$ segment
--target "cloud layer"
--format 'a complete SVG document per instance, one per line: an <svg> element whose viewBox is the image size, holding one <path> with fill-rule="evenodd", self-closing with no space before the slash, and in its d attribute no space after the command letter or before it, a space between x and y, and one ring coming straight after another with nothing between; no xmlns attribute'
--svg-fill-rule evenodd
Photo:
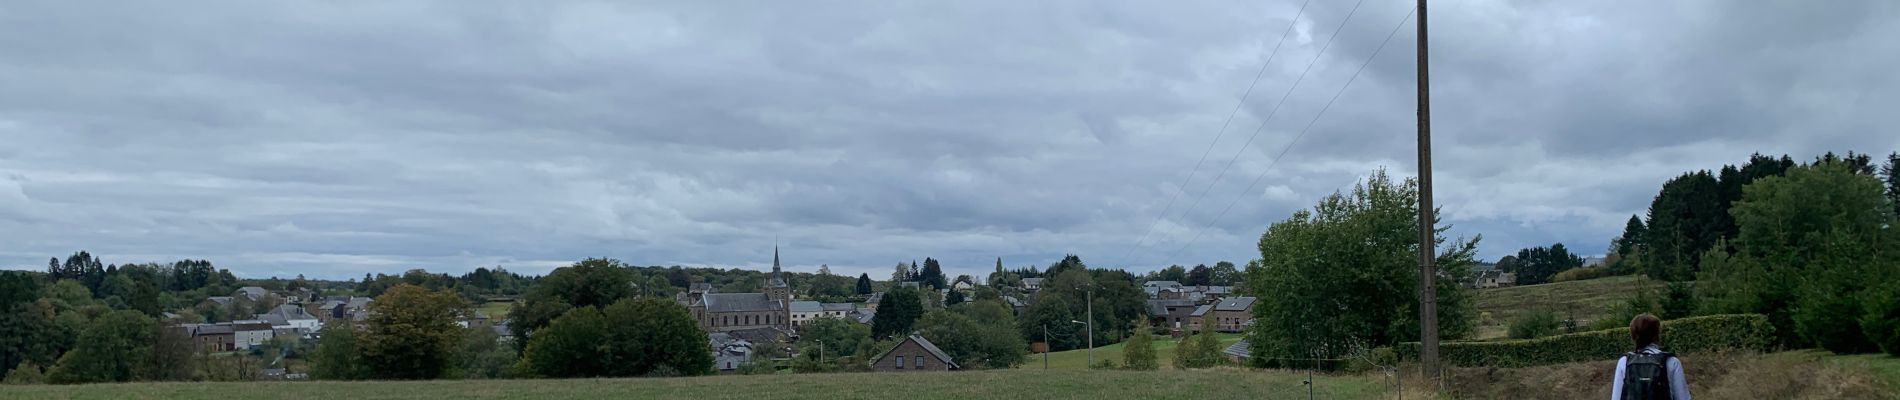
<svg viewBox="0 0 1900 400"><path fill-rule="evenodd" d="M998 256L1011 267L1047 263L1074 252L1092 265L1138 269L1258 257L1252 244L1266 226L1381 167L1403 176L1414 174L1414 34L1408 1L1316 2L1277 1L1077 2L727 2L559 3L381 2L365 4L18 2L0 17L0 244L0 267L38 269L50 257L85 248L115 263L207 258L242 275L342 278L414 268L456 272L493 264L535 273L591 255L637 263L764 267L776 242L794 267L886 276L894 263L936 256L954 273L982 274ZM1599 250L1671 175L1743 160L1749 154L1900 150L1900 136L1876 124L1900 103L1900 6L1884 1L1811 3L1470 1L1431 8L1436 192L1456 235L1483 235L1486 258L1557 241L1585 251ZM1226 132L1220 127L1289 24L1294 28ZM1203 153L1210 154L1192 181L1184 182ZM1378 48L1365 71L1339 92Z"/></svg>

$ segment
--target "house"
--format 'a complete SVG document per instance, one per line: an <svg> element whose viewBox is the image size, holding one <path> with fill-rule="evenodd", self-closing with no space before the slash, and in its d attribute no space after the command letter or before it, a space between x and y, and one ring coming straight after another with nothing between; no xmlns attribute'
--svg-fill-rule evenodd
<svg viewBox="0 0 1900 400"><path fill-rule="evenodd" d="M857 311L857 305L850 303L820 303L820 309L822 314L820 316L840 318L846 318Z"/></svg>
<svg viewBox="0 0 1900 400"><path fill-rule="evenodd" d="M231 322L233 333L234 350L243 350L264 345L275 336L275 332L270 323L262 320L241 320Z"/></svg>
<svg viewBox="0 0 1900 400"><path fill-rule="evenodd" d="M199 303L203 305L228 309L229 308L236 304L236 299L228 296L212 296Z"/></svg>
<svg viewBox="0 0 1900 400"><path fill-rule="evenodd" d="M1515 273L1505 272L1493 269L1489 270L1481 271L1474 276L1474 280L1470 287L1479 288L1493 288L1515 286Z"/></svg>
<svg viewBox="0 0 1900 400"><path fill-rule="evenodd" d="M1012 312L1019 315L1025 311L1028 305L1028 303L1019 298L1012 296L1003 296L1002 298L1011 309Z"/></svg>
<svg viewBox="0 0 1900 400"><path fill-rule="evenodd" d="M793 303L792 289L783 277L778 251L775 247L773 269L765 285L764 293L718 293L710 286L695 286L677 296L676 301L689 309L702 330L709 332L724 332L749 329L774 328L789 330L793 328L791 303Z"/></svg>
<svg viewBox="0 0 1900 400"><path fill-rule="evenodd" d="M1198 307L1194 301L1183 299L1153 299L1145 301L1152 326L1179 329L1186 328L1190 320L1190 314Z"/></svg>
<svg viewBox="0 0 1900 400"><path fill-rule="evenodd" d="M457 319L457 324L463 328L488 328L490 317L484 313L476 310L462 316Z"/></svg>
<svg viewBox="0 0 1900 400"><path fill-rule="evenodd" d="M754 344L749 341L733 337L725 333L710 333L708 336L714 358L714 369L721 373L731 373L738 370L740 366L750 362L754 353Z"/></svg>
<svg viewBox="0 0 1900 400"><path fill-rule="evenodd" d="M1256 301L1255 297L1231 297L1222 300L1213 306L1212 315L1215 331L1226 332L1240 332L1253 319L1252 308Z"/></svg>
<svg viewBox="0 0 1900 400"><path fill-rule="evenodd" d="M1581 266L1583 268L1595 268L1605 266L1607 261L1606 257L1584 257Z"/></svg>
<svg viewBox="0 0 1900 400"><path fill-rule="evenodd" d="M875 310L882 299L884 294L883 292L875 292L868 295L867 296L865 301L866 307L872 310Z"/></svg>
<svg viewBox="0 0 1900 400"><path fill-rule="evenodd" d="M322 304L318 306L315 314L318 318L320 323L328 323L335 320L347 318L357 320L362 320L357 316L366 316L367 306L373 299L367 297L334 296L324 300Z"/></svg>
<svg viewBox="0 0 1900 400"><path fill-rule="evenodd" d="M1021 283L1022 289L1030 292L1039 291L1044 281L1044 278L1022 278Z"/></svg>
<svg viewBox="0 0 1900 400"><path fill-rule="evenodd" d="M974 290L975 284L966 280L958 280L952 284L952 289L959 291L969 291Z"/></svg>
<svg viewBox="0 0 1900 400"><path fill-rule="evenodd" d="M226 323L224 324L194 324L180 325L190 336L200 351L220 352L236 350L236 346L233 325Z"/></svg>
<svg viewBox="0 0 1900 400"><path fill-rule="evenodd" d="M320 320L314 315L310 314L300 307L288 304L284 304L276 307L266 313L257 315L256 318L267 322L275 329L286 329L293 330L300 334L316 332L321 329Z"/></svg>
<svg viewBox="0 0 1900 400"><path fill-rule="evenodd" d="M796 328L811 320L823 314L823 310L822 303L817 301L793 301L791 304L791 316L792 326Z"/></svg>
<svg viewBox="0 0 1900 400"><path fill-rule="evenodd" d="M1214 306L1212 305L1200 305L1190 312L1185 331L1189 332L1198 331L1202 328L1203 323L1210 315Z"/></svg>
<svg viewBox="0 0 1900 400"><path fill-rule="evenodd" d="M850 316L848 317L862 324L868 325L872 324L876 311L875 309L868 308L864 309L860 309Z"/></svg>
<svg viewBox="0 0 1900 400"><path fill-rule="evenodd" d="M871 368L875 371L881 372L902 371L944 371L960 369L948 355L921 336L912 334L891 349L873 358Z"/></svg>
<svg viewBox="0 0 1900 400"><path fill-rule="evenodd" d="M509 320L504 319L491 326L491 328L496 334L499 342L507 343L513 341L514 339Z"/></svg>

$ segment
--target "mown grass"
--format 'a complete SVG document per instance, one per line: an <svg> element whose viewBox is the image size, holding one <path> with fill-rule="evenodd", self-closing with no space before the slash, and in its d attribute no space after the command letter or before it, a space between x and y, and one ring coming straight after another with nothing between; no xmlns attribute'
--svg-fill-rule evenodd
<svg viewBox="0 0 1900 400"><path fill-rule="evenodd" d="M0 386L0 399L204 399L208 400L331 399L524 399L541 400L619 398L658 399L1190 399L1306 399L1307 393L1302 372L1224 368L1211 370L1171 371L989 370L985 371L729 376L677 378L465 381L381 382L138 383L67 386ZM1395 395L1380 378L1354 375L1318 376L1314 397L1332 399L1380 399ZM1406 398L1421 398L1409 392Z"/></svg>
<svg viewBox="0 0 1900 400"><path fill-rule="evenodd" d="M488 302L478 305L475 309L490 317L490 321L497 321L507 319L508 315L512 309L514 303L510 301L498 301L494 302Z"/></svg>
<svg viewBox="0 0 1900 400"><path fill-rule="evenodd" d="M1548 308L1556 312L1559 318L1577 318L1579 327L1586 327L1593 321L1605 315L1608 307L1633 297L1640 290L1654 290L1662 288L1665 284L1640 276L1614 276L1588 280L1477 290L1475 304L1481 314L1476 339L1495 339L1505 337L1511 319L1522 313L1540 308Z"/></svg>
<svg viewBox="0 0 1900 400"><path fill-rule="evenodd" d="M1838 356L1823 351L1805 350L1770 354L1759 354L1743 352L1688 354L1681 356L1690 391L1696 398L1737 399L1900 399L1900 385L1896 385L1895 369L1900 367L1900 359L1879 355ZM1453 368L1448 375L1449 395L1454 398L1600 399L1608 397L1614 376L1615 359L1597 361L1511 369L1485 368Z"/></svg>
<svg viewBox="0 0 1900 400"><path fill-rule="evenodd" d="M1049 353L1048 369L1087 370L1089 357L1087 348ZM1163 369L1171 369L1170 365L1179 342L1172 337L1159 337L1153 342L1157 358ZM1124 343L1118 343L1095 348L1095 358L1098 363L1105 359L1113 359L1118 366L1126 364L1123 357ZM1243 334L1233 333L1217 333L1217 337L1220 341L1222 350L1243 338ZM1040 369L1044 366L1042 354L1030 354L1020 369Z"/></svg>

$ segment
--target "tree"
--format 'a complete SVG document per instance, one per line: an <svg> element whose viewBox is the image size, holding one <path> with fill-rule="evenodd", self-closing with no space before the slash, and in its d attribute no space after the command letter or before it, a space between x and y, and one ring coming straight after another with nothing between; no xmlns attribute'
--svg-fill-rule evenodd
<svg viewBox="0 0 1900 400"><path fill-rule="evenodd" d="M951 290L945 295L944 304L946 306L953 306L962 303L966 300L961 291Z"/></svg>
<svg viewBox="0 0 1900 400"><path fill-rule="evenodd" d="M517 360L516 353L512 347L500 345L498 333L485 327L471 327L465 333L457 355L456 363L458 372L461 377L469 379L486 379L505 378L511 376L511 369Z"/></svg>
<svg viewBox="0 0 1900 400"><path fill-rule="evenodd" d="M1676 177L1666 183L1650 205L1645 250L1641 262L1646 274L1654 278L1674 281L1687 279L1693 275L1701 253L1715 242L1723 232L1720 221L1724 219L1729 205L1722 203L1719 183L1707 170Z"/></svg>
<svg viewBox="0 0 1900 400"><path fill-rule="evenodd" d="M867 358L873 355L857 352L871 342L871 329L867 325L830 316L821 316L805 323L800 330L799 353L805 357L827 363L832 360L817 360L820 355L833 359L849 357L856 357L865 363L869 362Z"/></svg>
<svg viewBox="0 0 1900 400"><path fill-rule="evenodd" d="M1291 218L1272 224L1258 241L1262 267L1247 274L1249 295L1256 297L1254 327L1248 333L1255 366L1267 366L1279 358L1331 358L1345 356L1349 349L1385 346L1417 339L1419 333L1416 266L1419 246L1417 215L1417 184L1409 179L1397 184L1381 169L1348 193L1336 193L1323 199L1313 209L1297 211ZM1455 339L1472 332L1475 316L1468 291L1455 282L1466 282L1479 238L1451 241L1437 256L1440 337ZM1443 244L1446 225L1440 224L1435 241Z"/></svg>
<svg viewBox="0 0 1900 400"><path fill-rule="evenodd" d="M1888 209L1879 180L1842 161L1792 168L1785 175L1760 179L1745 187L1743 197L1731 210L1740 232L1735 240L1722 245L1736 250L1731 257L1720 249L1709 249L1697 287L1702 303L1698 309L1728 313L1760 313L1768 316L1786 347L1802 347L1815 344L1839 353L1871 351L1877 347L1865 334L1860 322L1866 308L1861 302L1871 285L1900 277L1895 268L1900 241L1891 227L1897 223Z"/></svg>
<svg viewBox="0 0 1900 400"><path fill-rule="evenodd" d="M922 285L935 289L943 289L949 287L944 274L938 261L933 258L927 257L924 262L922 273L918 280Z"/></svg>
<svg viewBox="0 0 1900 400"><path fill-rule="evenodd" d="M1549 247L1537 247L1522 249L1513 260L1512 272L1516 274L1516 282L1521 285L1530 285L1548 283L1551 277L1560 272L1571 269L1581 267L1583 262L1581 257L1571 254L1560 242Z"/></svg>
<svg viewBox="0 0 1900 400"><path fill-rule="evenodd" d="M1155 280L1168 281L1183 282L1187 281L1187 270L1183 267L1179 265L1172 265L1158 271L1157 276Z"/></svg>
<svg viewBox="0 0 1900 400"><path fill-rule="evenodd" d="M901 262L896 265L896 268L892 275L891 281L894 283L911 281L911 269L909 264Z"/></svg>
<svg viewBox="0 0 1900 400"><path fill-rule="evenodd" d="M1004 286L1004 282L1006 279L1006 273L1000 258L999 256L995 262L994 272L987 277L986 282L991 286Z"/></svg>
<svg viewBox="0 0 1900 400"><path fill-rule="evenodd" d="M1900 151L1890 154L1886 163L1881 172L1885 182L1885 193L1889 203L1895 215L1900 215Z"/></svg>
<svg viewBox="0 0 1900 400"><path fill-rule="evenodd" d="M857 280L855 288L855 294L862 295L869 295L872 291L872 282L867 273L861 273L860 277Z"/></svg>
<svg viewBox="0 0 1900 400"><path fill-rule="evenodd" d="M526 348L516 367L517 375L537 377L590 377L607 376L607 367L599 354L602 341L609 336L607 318L593 305L570 309L527 340Z"/></svg>
<svg viewBox="0 0 1900 400"><path fill-rule="evenodd" d="M534 330L546 325L553 319L566 313L569 309L589 306L603 308L625 298L637 296L637 292L632 283L632 275L622 262L610 259L590 258L568 267L559 268L537 281L524 297L518 308L512 310L510 328L516 338L528 338ZM520 346L525 346L528 340L516 340Z"/></svg>
<svg viewBox="0 0 1900 400"><path fill-rule="evenodd" d="M916 322L917 332L965 367L1008 368L1021 364L1025 354L1025 344L1015 331L1007 307L998 301L984 301L951 308L933 310Z"/></svg>
<svg viewBox="0 0 1900 400"><path fill-rule="evenodd" d="M900 336L908 334L913 331L913 327L917 319L923 315L923 306L920 294L915 290L900 286L894 288L883 296L878 306L877 313L873 316L872 327L872 337L877 338L888 338L894 335Z"/></svg>
<svg viewBox="0 0 1900 400"><path fill-rule="evenodd" d="M1212 279L1212 270L1203 264L1197 265L1187 273L1187 281L1182 283L1191 286L1200 286L1211 285Z"/></svg>
<svg viewBox="0 0 1900 400"><path fill-rule="evenodd" d="M1153 345L1153 334L1151 330L1143 327L1148 319L1145 317L1133 322L1138 326L1133 332L1129 339L1124 343L1124 367L1132 370L1156 370L1159 366L1156 354Z"/></svg>
<svg viewBox="0 0 1900 400"><path fill-rule="evenodd" d="M322 329L322 335L310 357L311 373L312 378L327 380L352 380L367 379L369 375L362 362L358 337L360 333L358 328L350 318L343 318L332 321Z"/></svg>
<svg viewBox="0 0 1900 400"><path fill-rule="evenodd" d="M54 319L56 310L51 302L34 297L40 292L40 281L29 273L10 271L0 271L0 368L8 368L25 363L37 365L51 365L61 349L56 344L60 333Z"/></svg>
<svg viewBox="0 0 1900 400"><path fill-rule="evenodd" d="M136 311L121 310L108 313L89 323L79 337L75 348L61 357L48 375L48 382L62 384L108 382L125 382L142 378L137 372L142 366L149 365L152 358L156 321Z"/></svg>
<svg viewBox="0 0 1900 400"><path fill-rule="evenodd" d="M1211 269L1211 284L1219 286L1231 286L1236 284L1241 279L1241 275L1233 262L1221 261L1215 264Z"/></svg>
<svg viewBox="0 0 1900 400"><path fill-rule="evenodd" d="M668 299L642 298L638 299L624 299L602 310L608 327L605 353L599 356L605 360L607 376L693 376L711 374L714 361L706 347L709 342L708 335L701 330L688 309Z"/></svg>
<svg viewBox="0 0 1900 400"><path fill-rule="evenodd" d="M454 292L447 289L432 291L419 286L403 283L390 288L369 305L369 316L366 321L367 327L360 339L361 363L371 378L399 380L443 378L452 368L457 345L461 343L463 331L456 323L456 319L467 312L468 304Z"/></svg>

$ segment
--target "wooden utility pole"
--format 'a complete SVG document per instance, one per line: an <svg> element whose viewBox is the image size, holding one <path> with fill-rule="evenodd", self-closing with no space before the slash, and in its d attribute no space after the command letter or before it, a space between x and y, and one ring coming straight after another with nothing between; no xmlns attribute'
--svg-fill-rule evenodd
<svg viewBox="0 0 1900 400"><path fill-rule="evenodd" d="M1432 194L1432 174L1430 150L1430 126L1427 11L1426 0L1417 0L1417 73L1418 107L1417 111L1419 182L1419 290L1421 333L1421 362L1426 378L1436 378L1439 374L1439 336L1437 308L1435 258L1435 224Z"/></svg>

